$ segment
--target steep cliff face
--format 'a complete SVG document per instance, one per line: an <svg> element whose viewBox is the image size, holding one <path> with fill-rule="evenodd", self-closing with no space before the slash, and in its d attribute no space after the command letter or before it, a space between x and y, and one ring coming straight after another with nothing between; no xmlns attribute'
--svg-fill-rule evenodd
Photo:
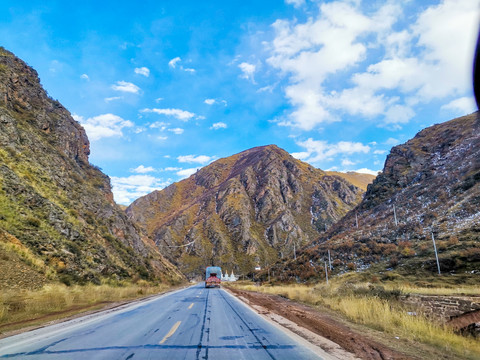
<svg viewBox="0 0 480 360"><path fill-rule="evenodd" d="M362 202L316 241L299 258L298 262L293 262L286 267L290 270L284 272L286 278L313 276L312 270L326 258L327 249L331 251L337 265L337 271L368 268L371 264L381 262L388 268L393 268L405 273L434 274L437 270L432 240L432 233L436 240L440 259L440 266L443 272L461 273L478 271L480 263L480 124L478 112L421 130L422 131L406 143L393 148L386 160L383 171L369 186Z"/></svg>
<svg viewBox="0 0 480 360"><path fill-rule="evenodd" d="M174 184L161 191L156 191L135 201L127 210L127 215L143 226L154 239L158 247L170 251L169 258L177 264L188 274L193 274L206 265L215 264L243 273L250 271L257 265L264 266L279 258L292 256L295 249L307 243L338 220L360 201L363 191L338 176L328 174L292 157L288 153L274 145L251 149L227 158L221 159L201 169L189 178Z"/></svg>
<svg viewBox="0 0 480 360"><path fill-rule="evenodd" d="M42 276L69 282L99 281L103 278L117 278L140 277L153 279L174 280L181 277L177 270L164 259L152 242L135 227L113 201L109 178L88 162L89 142L84 130L61 104L49 98L41 86L36 71L9 52L0 47L0 245L5 252L11 252L0 263L5 269L9 266L7 260L21 254L29 265ZM5 280L0 286L15 286Z"/></svg>

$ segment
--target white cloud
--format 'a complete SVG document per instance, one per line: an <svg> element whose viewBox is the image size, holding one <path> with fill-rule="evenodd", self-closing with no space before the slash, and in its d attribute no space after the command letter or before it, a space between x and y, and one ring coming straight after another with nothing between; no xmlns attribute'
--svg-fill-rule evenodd
<svg viewBox="0 0 480 360"><path fill-rule="evenodd" d="M167 167L162 170L164 171L177 171L182 170L182 168L176 167Z"/></svg>
<svg viewBox="0 0 480 360"><path fill-rule="evenodd" d="M88 81L89 80L89 76L86 74L82 74L80 77L80 78Z"/></svg>
<svg viewBox="0 0 480 360"><path fill-rule="evenodd" d="M204 155L194 156L196 155L187 155L183 156L178 156L177 159L180 163L197 163L204 164L209 162L213 160L215 158L213 157L212 157Z"/></svg>
<svg viewBox="0 0 480 360"><path fill-rule="evenodd" d="M287 4L290 4L294 6L296 8L300 7L305 4L305 0L285 0L286 5Z"/></svg>
<svg viewBox="0 0 480 360"><path fill-rule="evenodd" d="M243 74L241 77L246 79L248 80L252 80L254 83L254 74L256 70L256 65L245 62L240 63L238 66L241 70Z"/></svg>
<svg viewBox="0 0 480 360"><path fill-rule="evenodd" d="M435 97L440 97L458 92L466 92L470 87L471 69L478 28L479 7L477 1L465 0L445 0L438 5L427 8L419 17L414 27L414 35L419 37L418 45L424 48L423 60L429 67L428 72L425 77L426 82L421 85L419 94L428 99Z"/></svg>
<svg viewBox="0 0 480 360"><path fill-rule="evenodd" d="M447 104L446 104L440 107L442 108L440 109L450 111L456 114L460 115L464 115L469 114L477 110L477 107L474 98L470 97L462 97L453 100Z"/></svg>
<svg viewBox="0 0 480 360"><path fill-rule="evenodd" d="M390 107L385 113L385 122L388 124L396 124L407 123L415 114L412 108L402 105L397 104Z"/></svg>
<svg viewBox="0 0 480 360"><path fill-rule="evenodd" d="M128 205L133 201L138 198L156 190L160 190L169 185L173 181L170 179L166 180L154 177L150 175L132 175L127 177L111 177L112 186L112 190L116 202L121 204Z"/></svg>
<svg viewBox="0 0 480 360"><path fill-rule="evenodd" d="M171 68L176 68L176 64L181 61L181 58L180 57L176 57L172 59L171 59L168 64Z"/></svg>
<svg viewBox="0 0 480 360"><path fill-rule="evenodd" d="M161 130L162 131L166 130L167 126L170 125L169 123L157 121L149 125L149 127L154 129L157 128Z"/></svg>
<svg viewBox="0 0 480 360"><path fill-rule="evenodd" d="M275 32L274 40L266 45L271 54L266 62L286 77L289 83L284 88L286 97L293 109L279 125L287 125L309 131L326 122L339 121L343 113L371 118L380 117L387 126L398 128L415 116L415 106L420 103L452 96L460 96L470 91L471 64L478 25L479 8L474 0L445 0L436 5L430 6L416 18L411 18L410 23L398 30L397 21L404 18L402 3L386 2L380 5L373 12L360 1L336 1L320 3L318 15L309 16L305 22L278 20L272 25ZM338 75L350 77L351 88L336 89ZM302 0L286 0L292 5L301 6ZM383 55L372 63L372 57L379 53ZM463 110L468 107L462 103Z"/></svg>
<svg viewBox="0 0 480 360"><path fill-rule="evenodd" d="M363 168L355 170L350 170L359 173L369 174L372 175L376 176L382 171L380 170L371 170L367 168Z"/></svg>
<svg viewBox="0 0 480 360"><path fill-rule="evenodd" d="M308 152L294 152L296 153L291 153L292 157L297 158L295 159L303 160L307 159L310 155L310 153Z"/></svg>
<svg viewBox="0 0 480 360"><path fill-rule="evenodd" d="M168 129L168 131L172 132L177 135L183 134L184 130L185 129L179 128L171 128L173 129Z"/></svg>
<svg viewBox="0 0 480 360"><path fill-rule="evenodd" d="M86 119L73 113L72 117L80 123L84 128L87 133L88 137L91 141L95 141L103 138L112 137L122 137L123 135L122 128L134 127L134 123L128 120L125 120L118 116L110 113L106 114L100 115Z"/></svg>
<svg viewBox="0 0 480 360"><path fill-rule="evenodd" d="M151 166L147 167L143 166L145 165L140 165L136 168L132 169L130 169L130 171L135 173L144 174L149 172L153 172L156 170L152 167Z"/></svg>
<svg viewBox="0 0 480 360"><path fill-rule="evenodd" d="M210 105L218 104L222 103L225 105L223 106L227 106L227 101L225 100L208 99L205 99L204 102L205 104Z"/></svg>
<svg viewBox="0 0 480 360"><path fill-rule="evenodd" d="M331 161L336 155L345 154L349 155L357 153L362 153L366 154L370 151L370 147L357 142L353 142L341 141L335 144L329 144L328 142L320 140L314 140L310 138L305 141L297 142L297 145L306 149L306 151L292 154L295 157L299 158L299 157L307 162L313 163L321 161Z"/></svg>
<svg viewBox="0 0 480 360"><path fill-rule="evenodd" d="M274 85L269 85L262 87L257 90L257 93L265 92L272 93L275 87Z"/></svg>
<svg viewBox="0 0 480 360"><path fill-rule="evenodd" d="M108 97L104 99L105 102L109 102L122 99L124 97L118 96L116 97Z"/></svg>
<svg viewBox="0 0 480 360"><path fill-rule="evenodd" d="M126 92L131 93L135 93L135 94L139 93L140 89L138 86L132 83L124 81L117 81L116 85L112 85L111 88L116 91Z"/></svg>
<svg viewBox="0 0 480 360"><path fill-rule="evenodd" d="M143 112L151 112L168 116L172 116L178 119L183 121L187 121L195 116L195 114L184 110L172 108L163 108L161 109L156 108L152 109L144 109L140 111Z"/></svg>
<svg viewBox="0 0 480 360"><path fill-rule="evenodd" d="M198 167L193 168L185 169L179 171L176 173L181 179L186 178L187 178L195 173L196 173L197 170L201 168Z"/></svg>
<svg viewBox="0 0 480 360"><path fill-rule="evenodd" d="M351 166L355 164L356 163L348 159L343 159L341 163L342 166Z"/></svg>
<svg viewBox="0 0 480 360"><path fill-rule="evenodd" d="M226 123L220 122L216 122L218 123L215 123L209 128L215 130L222 129L226 129L228 127Z"/></svg>
<svg viewBox="0 0 480 360"><path fill-rule="evenodd" d="M139 126L141 127L137 127L134 129L134 133L139 134L146 131L147 129L145 127Z"/></svg>
<svg viewBox="0 0 480 360"><path fill-rule="evenodd" d="M157 102L159 102L165 99L161 97L157 98L156 97L155 102L159 103Z"/></svg>
<svg viewBox="0 0 480 360"><path fill-rule="evenodd" d="M401 141L395 138L389 137L391 138L389 138L382 144L393 146L398 145L400 142Z"/></svg>
<svg viewBox="0 0 480 360"><path fill-rule="evenodd" d="M173 69L177 68L177 64L183 60L179 57L174 57L176 58L171 59L168 64ZM186 72L195 73L196 71L195 69L191 68L184 68L181 64L178 68Z"/></svg>
<svg viewBox="0 0 480 360"><path fill-rule="evenodd" d="M378 155L382 155L386 153L386 150L376 150L372 153Z"/></svg>
<svg viewBox="0 0 480 360"><path fill-rule="evenodd" d="M150 73L150 70L146 67L142 67L138 68L135 68L134 71L137 74L142 75L146 77L149 77Z"/></svg>
<svg viewBox="0 0 480 360"><path fill-rule="evenodd" d="M159 140L163 140L161 141L166 140L169 138L166 136L158 136L157 139Z"/></svg>

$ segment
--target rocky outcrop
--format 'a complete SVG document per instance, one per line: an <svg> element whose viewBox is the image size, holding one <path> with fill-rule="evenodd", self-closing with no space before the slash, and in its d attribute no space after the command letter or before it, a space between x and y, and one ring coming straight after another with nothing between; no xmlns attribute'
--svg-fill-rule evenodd
<svg viewBox="0 0 480 360"><path fill-rule="evenodd" d="M88 162L89 142L84 130L58 101L52 100L42 88L36 71L9 52L0 47L0 240L4 249L12 249L9 239L17 239L17 252L28 251L34 263L41 263L45 266L36 266L53 279L60 279L67 283L91 281L98 282L103 278L123 279L132 277L167 280L181 279L181 275L159 252L151 240L140 231L114 202L108 177Z"/></svg>
<svg viewBox="0 0 480 360"><path fill-rule="evenodd" d="M424 129L406 143L393 148L387 158L383 170L368 188L362 202L329 230L310 245L295 263L288 264L283 274L287 278L316 276L310 270L323 265L328 249L336 263L336 271L368 269L373 263L381 263L387 271L384 276L388 276L388 271L396 270L401 273L427 276L437 273L437 268L432 241L432 236L436 239L441 271L452 274L478 274L480 263L480 122L478 112Z"/></svg>
<svg viewBox="0 0 480 360"><path fill-rule="evenodd" d="M207 265L213 264L234 269L235 273L250 272L256 265L265 266L279 258L293 257L294 249L306 244L338 220L360 201L364 192L337 175L330 175L292 157L288 153L274 145L254 148L215 162L201 169L189 178L136 200L126 211L128 216L144 227L153 238L159 248L170 253L169 258L191 276L199 272Z"/></svg>

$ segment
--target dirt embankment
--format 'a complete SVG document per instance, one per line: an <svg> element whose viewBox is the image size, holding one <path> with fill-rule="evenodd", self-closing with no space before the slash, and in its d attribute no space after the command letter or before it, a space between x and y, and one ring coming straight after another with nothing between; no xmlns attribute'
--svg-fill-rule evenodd
<svg viewBox="0 0 480 360"><path fill-rule="evenodd" d="M279 296L253 292L229 288L235 295L255 308L259 306L268 311L279 315L291 321L299 326L307 329L316 334L328 339L337 344L347 351L362 359L375 360L385 360L414 359L417 357L402 353L376 341L352 329L331 317L327 314L321 313L308 306L294 302ZM325 349L327 352L331 349Z"/></svg>

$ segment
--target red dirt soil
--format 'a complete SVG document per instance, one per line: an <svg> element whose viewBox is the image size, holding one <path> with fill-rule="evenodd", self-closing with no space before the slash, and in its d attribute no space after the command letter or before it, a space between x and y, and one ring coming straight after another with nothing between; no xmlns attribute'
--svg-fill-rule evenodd
<svg viewBox="0 0 480 360"><path fill-rule="evenodd" d="M345 325L331 318L329 315L321 313L308 306L294 302L279 296L240 290L230 287L229 290L237 296L246 299L250 305L260 306L289 320L311 331L336 343L349 352L362 359L375 360L389 360L412 359L412 357L401 353L375 341L359 333L354 331Z"/></svg>

